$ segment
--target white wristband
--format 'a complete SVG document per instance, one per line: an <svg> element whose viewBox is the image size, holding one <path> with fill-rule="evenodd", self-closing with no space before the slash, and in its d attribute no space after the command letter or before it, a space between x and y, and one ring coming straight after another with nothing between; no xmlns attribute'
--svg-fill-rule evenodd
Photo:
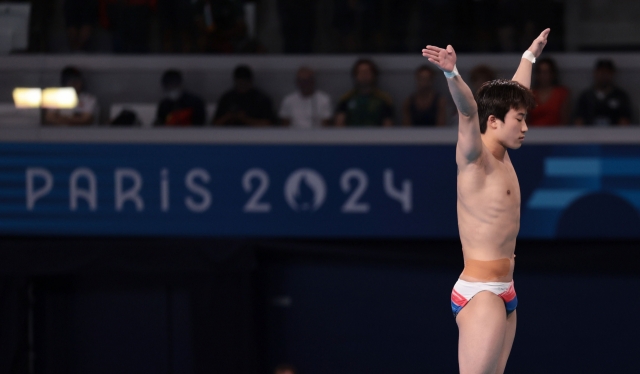
<svg viewBox="0 0 640 374"><path fill-rule="evenodd" d="M535 63L536 61L535 55L530 51L528 50L526 51L525 51L522 57L523 59L527 59L528 60L532 63Z"/></svg>
<svg viewBox="0 0 640 374"><path fill-rule="evenodd" d="M453 78L456 76L460 75L457 69L457 66L454 65L454 67L453 71L449 72L444 72L445 77L448 79Z"/></svg>

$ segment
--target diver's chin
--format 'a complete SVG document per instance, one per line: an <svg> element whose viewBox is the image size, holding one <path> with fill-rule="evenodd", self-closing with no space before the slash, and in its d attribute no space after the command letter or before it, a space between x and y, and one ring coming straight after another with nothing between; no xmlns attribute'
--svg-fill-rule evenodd
<svg viewBox="0 0 640 374"><path fill-rule="evenodd" d="M507 148L511 149L516 150L522 147L522 140L520 140L512 144Z"/></svg>
<svg viewBox="0 0 640 374"><path fill-rule="evenodd" d="M518 149L522 146L525 139L525 135L521 135L517 140L514 149Z"/></svg>

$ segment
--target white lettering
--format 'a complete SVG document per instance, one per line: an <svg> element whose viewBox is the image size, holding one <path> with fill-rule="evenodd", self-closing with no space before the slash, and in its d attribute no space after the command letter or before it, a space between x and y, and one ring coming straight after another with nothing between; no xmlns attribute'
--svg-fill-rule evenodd
<svg viewBox="0 0 640 374"><path fill-rule="evenodd" d="M95 211L97 208L97 183L95 174L88 168L79 168L74 170L70 177L69 182L70 187L69 194L69 198L70 210L73 211L77 210L78 200L80 198L84 199L88 203L90 211ZM82 189L77 185L79 178L86 178L88 182L88 189Z"/></svg>
<svg viewBox="0 0 640 374"><path fill-rule="evenodd" d="M349 193L351 190L351 181L355 180L356 184L352 193L340 210L344 213L368 213L370 210L370 205L365 202L360 202L359 200L366 191L368 186L368 178L365 172L359 169L352 168L343 173L340 182L341 188L345 193Z"/></svg>
<svg viewBox="0 0 640 374"><path fill-rule="evenodd" d="M245 192L250 193L252 190L252 180L258 180L258 185L255 191L244 207L244 212L255 213L266 213L271 211L271 204L267 202L261 202L260 200L267 191L269 187L269 175L263 170L258 168L254 168L247 171L244 175L242 181L242 185Z"/></svg>
<svg viewBox="0 0 640 374"><path fill-rule="evenodd" d="M116 211L122 211L125 201L132 201L135 205L137 211L144 211L144 204L143 200L139 195L143 182L141 175L135 169L129 168L117 168L115 171L115 207ZM129 179L133 181L133 186L126 191L123 191L123 182L125 178Z"/></svg>
<svg viewBox="0 0 640 374"><path fill-rule="evenodd" d="M185 206L191 211L195 213L202 213L209 209L212 202L211 194L206 188L196 183L196 179L200 179L204 184L209 183L210 179L211 179L209 174L205 169L197 168L189 171L185 178L185 184L187 189L191 192L201 197L202 202L197 202L190 196L185 197Z"/></svg>
<svg viewBox="0 0 640 374"><path fill-rule="evenodd" d="M36 202L38 200L49 193L53 187L53 175L47 169L41 168L26 168L26 205L28 210L33 210ZM38 190L34 190L34 179L37 177L44 179L44 185L40 188Z"/></svg>
<svg viewBox="0 0 640 374"><path fill-rule="evenodd" d="M400 190L395 188L394 183L394 175L392 169L386 169L384 172L384 189L387 195L393 199L401 203L402 208L403 212L408 213L412 211L412 182L409 180L404 180L402 183L402 189Z"/></svg>

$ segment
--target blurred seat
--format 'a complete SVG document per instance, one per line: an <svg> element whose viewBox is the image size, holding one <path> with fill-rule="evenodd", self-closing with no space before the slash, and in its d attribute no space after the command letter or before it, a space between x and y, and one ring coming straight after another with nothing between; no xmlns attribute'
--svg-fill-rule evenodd
<svg viewBox="0 0 640 374"><path fill-rule="evenodd" d="M156 117L157 105L156 103L115 103L110 106L109 122L116 118L123 110L129 110L135 113L143 128L152 128Z"/></svg>
<svg viewBox="0 0 640 374"><path fill-rule="evenodd" d="M39 108L33 109L19 109L15 107L13 103L0 103L0 126L38 127L41 123L41 111Z"/></svg>

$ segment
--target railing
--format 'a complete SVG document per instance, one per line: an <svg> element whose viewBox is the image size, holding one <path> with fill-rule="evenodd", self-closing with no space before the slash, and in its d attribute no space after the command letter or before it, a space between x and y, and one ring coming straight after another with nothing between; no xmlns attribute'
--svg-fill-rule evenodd
<svg viewBox="0 0 640 374"><path fill-rule="evenodd" d="M255 129L209 128L191 128L185 129L163 128L144 129L136 128L61 128L43 127L25 128L5 127L0 129L0 142L81 143L139 143L214 144L375 144L387 145L455 144L457 137L456 129L451 127L422 129L416 128L325 129L299 130L283 128ZM524 145L531 144L640 144L640 126L602 128L598 127L531 128L527 134Z"/></svg>

